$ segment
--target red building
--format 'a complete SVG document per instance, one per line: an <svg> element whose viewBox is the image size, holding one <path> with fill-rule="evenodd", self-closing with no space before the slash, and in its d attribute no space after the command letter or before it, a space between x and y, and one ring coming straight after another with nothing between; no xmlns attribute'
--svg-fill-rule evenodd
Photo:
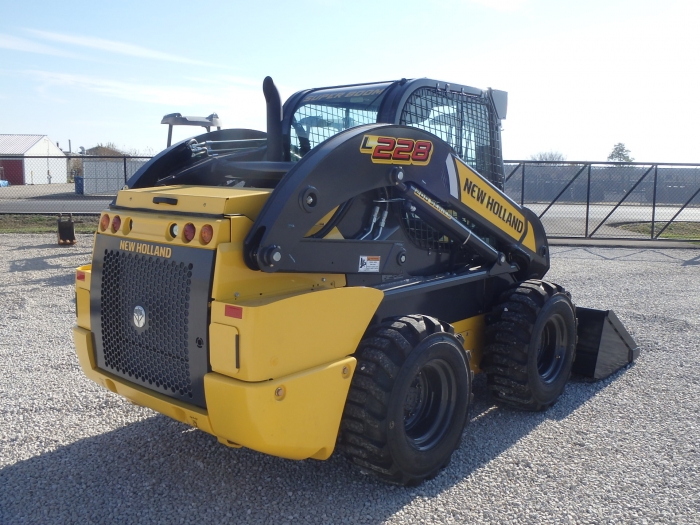
<svg viewBox="0 0 700 525"><path fill-rule="evenodd" d="M20 135L0 134L0 180L6 180L12 185L63 183L67 183L67 160L63 152L45 135Z"/></svg>

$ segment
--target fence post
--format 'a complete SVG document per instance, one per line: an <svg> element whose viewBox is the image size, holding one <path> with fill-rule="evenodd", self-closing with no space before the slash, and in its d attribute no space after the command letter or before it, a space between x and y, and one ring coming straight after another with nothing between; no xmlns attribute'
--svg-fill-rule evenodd
<svg viewBox="0 0 700 525"><path fill-rule="evenodd" d="M124 180L125 186L127 182L127 169L126 156L124 156L123 159L123 164Z"/></svg>
<svg viewBox="0 0 700 525"><path fill-rule="evenodd" d="M650 231L652 240L654 239L655 229L655 215L656 209L657 187L658 165L655 166L654 176L653 197L652 208L652 212L651 229Z"/></svg>
<svg viewBox="0 0 700 525"><path fill-rule="evenodd" d="M525 164L523 164L522 167L521 189L521 206L524 206L524 200L525 180Z"/></svg>
<svg viewBox="0 0 700 525"><path fill-rule="evenodd" d="M588 164L587 177L587 200L586 205L585 228L585 233L584 237L588 239L589 223L590 201L591 177L591 164Z"/></svg>

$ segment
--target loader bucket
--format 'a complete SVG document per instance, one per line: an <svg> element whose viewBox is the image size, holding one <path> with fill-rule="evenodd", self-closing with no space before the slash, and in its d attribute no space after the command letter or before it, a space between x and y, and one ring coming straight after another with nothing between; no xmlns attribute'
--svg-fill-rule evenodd
<svg viewBox="0 0 700 525"><path fill-rule="evenodd" d="M576 357L572 369L573 373L598 380L606 377L632 362L639 356L640 350L638 346L612 310L600 310L580 307L576 307L576 314L578 321Z"/></svg>
<svg viewBox="0 0 700 525"><path fill-rule="evenodd" d="M59 216L57 225L58 227L58 244L65 245L71 245L76 243L75 233L74 228L74 223L72 219L72 215L69 215L67 220L62 220L62 214Z"/></svg>

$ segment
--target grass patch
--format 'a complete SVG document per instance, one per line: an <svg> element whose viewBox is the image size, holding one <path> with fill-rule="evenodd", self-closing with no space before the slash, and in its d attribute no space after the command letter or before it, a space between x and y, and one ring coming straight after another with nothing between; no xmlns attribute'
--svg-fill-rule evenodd
<svg viewBox="0 0 700 525"><path fill-rule="evenodd" d="M662 233L659 238L671 239L694 240L700 239L700 222L673 222ZM620 223L613 225L619 228L629 231L642 234L648 237L651 235L651 222L636 222L634 223ZM655 236L660 229L664 227L665 223L657 223L655 225Z"/></svg>
<svg viewBox="0 0 700 525"><path fill-rule="evenodd" d="M57 215L0 214L0 233L57 233ZM99 215L73 215L74 228L76 233L94 233L97 228L99 220Z"/></svg>

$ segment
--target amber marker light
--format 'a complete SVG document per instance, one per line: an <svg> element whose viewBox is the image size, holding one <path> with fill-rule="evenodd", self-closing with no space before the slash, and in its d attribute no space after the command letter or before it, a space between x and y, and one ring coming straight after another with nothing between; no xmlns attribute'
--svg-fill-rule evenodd
<svg viewBox="0 0 700 525"><path fill-rule="evenodd" d="M121 219L119 215L115 215L112 220L111 226L112 230L114 233L118 232L121 226Z"/></svg>
<svg viewBox="0 0 700 525"><path fill-rule="evenodd" d="M210 224L205 224L202 228L200 232L200 236L201 242L205 245L209 244L213 237L213 228Z"/></svg>
<svg viewBox="0 0 700 525"><path fill-rule="evenodd" d="M190 242L194 238L196 231L195 227L192 223L188 223L184 226L183 231L183 237L185 241L186 242Z"/></svg>
<svg viewBox="0 0 700 525"><path fill-rule="evenodd" d="M108 227L110 223L110 218L108 214L104 214L101 219L100 223L100 227L101 231L105 231Z"/></svg>

